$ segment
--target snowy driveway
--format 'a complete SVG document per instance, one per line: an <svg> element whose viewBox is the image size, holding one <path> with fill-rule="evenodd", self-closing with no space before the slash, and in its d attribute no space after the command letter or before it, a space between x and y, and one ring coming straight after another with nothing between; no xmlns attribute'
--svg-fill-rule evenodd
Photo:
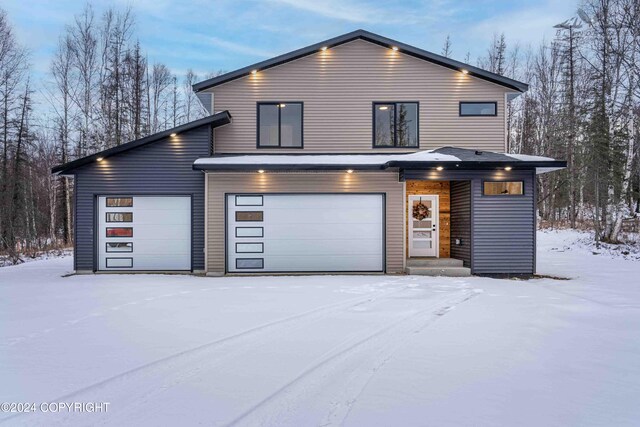
<svg viewBox="0 0 640 427"><path fill-rule="evenodd" d="M355 425L637 425L640 420L640 303L640 263L592 255L579 247L563 248L562 239L572 235L541 235L538 260L540 272L575 277L571 281L541 280L521 281L480 278L429 278L402 276L334 276L238 278L206 278L182 276L60 276L72 267L70 258L42 261L0 269L0 402L109 402L108 413L0 414L0 424L15 425L289 425L294 426Z"/></svg>

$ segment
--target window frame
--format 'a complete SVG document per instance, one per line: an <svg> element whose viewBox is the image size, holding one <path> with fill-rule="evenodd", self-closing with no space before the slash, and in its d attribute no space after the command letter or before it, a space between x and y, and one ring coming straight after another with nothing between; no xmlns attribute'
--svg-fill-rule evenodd
<svg viewBox="0 0 640 427"><path fill-rule="evenodd" d="M483 179L481 183L482 185L482 197L496 197L500 198L511 197L523 197L526 195L525 186L525 181L522 179ZM522 187L522 194L485 194L485 183L508 183L510 182L520 182Z"/></svg>
<svg viewBox="0 0 640 427"><path fill-rule="evenodd" d="M498 113L498 101L459 101L459 117L497 117ZM484 104L494 104L494 114L462 114L462 104L469 104L473 105Z"/></svg>
<svg viewBox="0 0 640 427"><path fill-rule="evenodd" d="M304 102L300 101L258 101L256 104L256 149L292 149L296 150L304 148ZM300 105L301 120L300 127L301 139L300 146L282 146L281 135L282 135L281 128L282 125L281 108L278 108L278 146L260 146L260 107L263 105L279 105L281 104L293 104Z"/></svg>
<svg viewBox="0 0 640 427"><path fill-rule="evenodd" d="M372 101L372 148L377 149L420 149L420 101ZM417 146L398 146L397 135L397 129L395 124L397 119L398 104L416 104L416 132ZM384 146L376 145L376 106L381 105L389 105L394 104L394 125L393 146Z"/></svg>
<svg viewBox="0 0 640 427"><path fill-rule="evenodd" d="M110 211L106 211L105 214L105 223L109 224L116 223L122 223L124 224L133 223L133 212L122 212ZM131 216L131 220L129 221L124 220L122 221L113 221L109 219L109 216L114 214L130 214Z"/></svg>

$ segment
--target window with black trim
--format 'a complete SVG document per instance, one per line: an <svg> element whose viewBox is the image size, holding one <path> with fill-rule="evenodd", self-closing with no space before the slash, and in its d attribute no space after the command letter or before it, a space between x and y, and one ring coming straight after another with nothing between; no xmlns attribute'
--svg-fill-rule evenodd
<svg viewBox="0 0 640 427"><path fill-rule="evenodd" d="M106 200L106 207L132 207L133 205L133 198L131 197L107 197Z"/></svg>
<svg viewBox="0 0 640 427"><path fill-rule="evenodd" d="M131 242L107 242L106 245L106 252L133 252L133 243Z"/></svg>
<svg viewBox="0 0 640 427"><path fill-rule="evenodd" d="M236 269L264 269L264 258L236 258Z"/></svg>
<svg viewBox="0 0 640 427"><path fill-rule="evenodd" d="M246 221L250 222L252 221L259 222L263 221L263 211L235 211L235 221L240 222Z"/></svg>
<svg viewBox="0 0 640 427"><path fill-rule="evenodd" d="M131 212L107 212L106 215L106 222L132 222L133 220L133 213Z"/></svg>
<svg viewBox="0 0 640 427"><path fill-rule="evenodd" d="M107 227L106 230L106 237L133 237L133 228L131 227Z"/></svg>
<svg viewBox="0 0 640 427"><path fill-rule="evenodd" d="M483 186L483 195L499 196L512 195L524 195L524 181L484 181Z"/></svg>
<svg viewBox="0 0 640 427"><path fill-rule="evenodd" d="M303 148L303 106L302 102L261 102L257 104L257 146L261 148Z"/></svg>
<svg viewBox="0 0 640 427"><path fill-rule="evenodd" d="M381 148L390 147L407 147L414 148L419 146L418 109L418 102L391 102L389 103L377 102L373 104L373 146Z"/></svg>
<svg viewBox="0 0 640 427"><path fill-rule="evenodd" d="M460 102L459 107L459 115L462 116L497 116L497 102L484 102L470 101L468 102Z"/></svg>

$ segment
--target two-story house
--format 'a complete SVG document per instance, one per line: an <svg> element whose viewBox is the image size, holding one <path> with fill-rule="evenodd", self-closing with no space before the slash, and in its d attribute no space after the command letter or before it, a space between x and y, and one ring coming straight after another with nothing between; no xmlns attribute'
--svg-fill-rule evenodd
<svg viewBox="0 0 640 427"><path fill-rule="evenodd" d="M75 269L79 272L140 271L189 271L220 275L230 273L367 272L453 274L531 274L535 272L536 195L535 175L567 166L564 162L540 157L506 154L506 102L527 90L527 85L360 29L193 85L198 97L211 116L56 167L52 172L75 176Z"/></svg>

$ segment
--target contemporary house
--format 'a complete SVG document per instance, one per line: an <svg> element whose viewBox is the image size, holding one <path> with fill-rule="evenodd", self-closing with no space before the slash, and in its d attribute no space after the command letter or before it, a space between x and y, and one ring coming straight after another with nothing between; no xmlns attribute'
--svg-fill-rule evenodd
<svg viewBox="0 0 640 427"><path fill-rule="evenodd" d="M506 153L506 102L527 90L527 85L360 29L199 83L193 87L210 116L55 167L52 172L75 177L75 271L80 272L180 271L213 274L355 272L450 274L531 274L535 272L536 175L566 167L565 161Z"/></svg>

